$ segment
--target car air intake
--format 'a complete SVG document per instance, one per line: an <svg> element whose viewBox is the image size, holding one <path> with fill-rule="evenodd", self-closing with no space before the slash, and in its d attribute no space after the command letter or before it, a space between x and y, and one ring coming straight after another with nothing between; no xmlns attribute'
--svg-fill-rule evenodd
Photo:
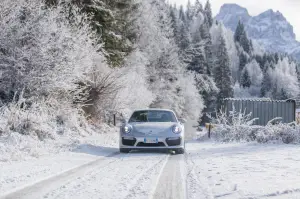
<svg viewBox="0 0 300 199"><path fill-rule="evenodd" d="M166 145L162 142L154 143L148 143L140 142L136 145L139 147L163 147Z"/></svg>
<svg viewBox="0 0 300 199"><path fill-rule="evenodd" d="M166 142L168 145L169 146L177 146L181 144L181 138L168 138L167 137Z"/></svg>
<svg viewBox="0 0 300 199"><path fill-rule="evenodd" d="M134 146L136 142L136 138L122 138L122 144L126 146Z"/></svg>

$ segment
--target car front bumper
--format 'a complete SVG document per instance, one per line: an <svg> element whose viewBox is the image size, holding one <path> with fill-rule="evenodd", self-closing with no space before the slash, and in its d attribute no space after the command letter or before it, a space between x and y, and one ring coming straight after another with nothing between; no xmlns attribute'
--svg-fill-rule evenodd
<svg viewBox="0 0 300 199"><path fill-rule="evenodd" d="M139 149L177 149L184 148L184 137L180 136L181 137L158 137L157 139L157 143L151 143L153 144L145 143L144 142L144 137L138 137L123 136L119 138L121 139L120 140L119 144L120 148Z"/></svg>

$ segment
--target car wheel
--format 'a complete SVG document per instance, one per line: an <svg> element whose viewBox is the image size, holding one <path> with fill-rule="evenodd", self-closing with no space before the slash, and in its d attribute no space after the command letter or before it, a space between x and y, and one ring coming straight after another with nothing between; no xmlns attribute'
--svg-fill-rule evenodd
<svg viewBox="0 0 300 199"><path fill-rule="evenodd" d="M184 154L185 153L185 149L183 148L179 148L181 149L177 149L176 153L179 154Z"/></svg>
<svg viewBox="0 0 300 199"><path fill-rule="evenodd" d="M130 149L120 148L120 153L129 153L130 151Z"/></svg>

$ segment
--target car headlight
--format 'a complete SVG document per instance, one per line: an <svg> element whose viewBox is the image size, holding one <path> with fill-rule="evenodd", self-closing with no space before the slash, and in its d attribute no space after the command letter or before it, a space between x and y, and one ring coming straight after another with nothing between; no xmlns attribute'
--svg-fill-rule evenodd
<svg viewBox="0 0 300 199"><path fill-rule="evenodd" d="M178 125L174 125L172 128L173 133L178 134L182 132L182 128L179 126Z"/></svg>
<svg viewBox="0 0 300 199"><path fill-rule="evenodd" d="M127 134L131 132L132 128L132 126L127 124L128 125L126 125L122 128L122 132Z"/></svg>

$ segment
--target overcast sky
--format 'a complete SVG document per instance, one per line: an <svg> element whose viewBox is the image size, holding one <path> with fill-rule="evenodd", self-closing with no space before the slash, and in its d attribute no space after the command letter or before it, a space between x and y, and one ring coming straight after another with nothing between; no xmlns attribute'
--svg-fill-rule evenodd
<svg viewBox="0 0 300 199"><path fill-rule="evenodd" d="M213 14L216 15L219 11L221 6L225 3L236 3L248 9L249 13L253 16L257 15L269 9L273 9L275 11L280 11L284 15L294 28L294 31L296 35L298 40L300 41L300 0L210 0L211 4L212 4ZM175 3L178 5L186 5L188 1L189 0L167 0L171 3ZM200 0L203 4L204 5L206 1L207 0ZM195 0L191 0L192 3Z"/></svg>

